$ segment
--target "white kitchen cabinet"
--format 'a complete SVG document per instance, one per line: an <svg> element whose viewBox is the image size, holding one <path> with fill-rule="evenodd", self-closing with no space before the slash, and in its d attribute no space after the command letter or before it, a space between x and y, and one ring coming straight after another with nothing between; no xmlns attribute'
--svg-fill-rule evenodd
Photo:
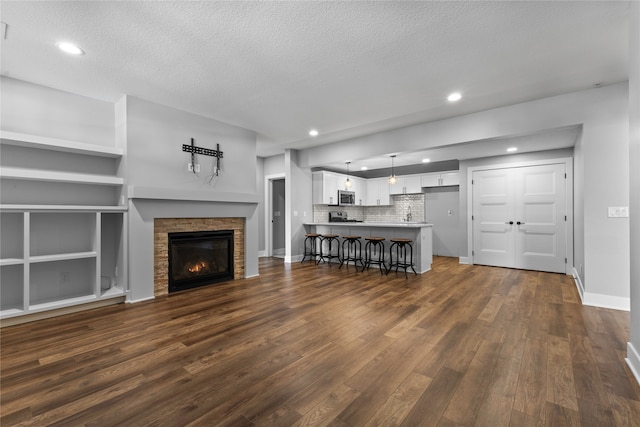
<svg viewBox="0 0 640 427"><path fill-rule="evenodd" d="M422 175L422 179L421 184L422 187L429 187L452 186L459 185L460 181L459 171L446 171L448 172L431 173Z"/></svg>
<svg viewBox="0 0 640 427"><path fill-rule="evenodd" d="M339 190L355 191L356 201L357 205L363 204L365 200L366 188L366 180L359 177L349 176L352 186L350 188L345 185L347 179L347 175L328 171L320 171L312 173L312 196L313 204L335 205L338 204L337 196Z"/></svg>
<svg viewBox="0 0 640 427"><path fill-rule="evenodd" d="M326 171L320 171L318 172L313 172L312 177L312 196L313 204L317 204L332 205L337 204L337 197L339 174Z"/></svg>
<svg viewBox="0 0 640 427"><path fill-rule="evenodd" d="M355 195L355 201L356 205L360 206L365 204L367 199L367 180L362 178L350 176L350 180L352 183L351 191L354 191Z"/></svg>
<svg viewBox="0 0 640 427"><path fill-rule="evenodd" d="M124 300L127 290L127 231L127 206L116 206L124 180L117 175L117 165L122 153L120 149L0 130L3 157L0 179L8 182L0 196L0 226L1 232L0 259L0 318L7 319L29 314L118 298Z"/></svg>
<svg viewBox="0 0 640 427"><path fill-rule="evenodd" d="M365 205L369 206L390 205L390 185L388 182L388 178L380 178L370 179L366 180L366 186L367 188Z"/></svg>
<svg viewBox="0 0 640 427"><path fill-rule="evenodd" d="M398 182L389 186L391 190L390 194L395 195L410 194L414 194L421 193L422 183L421 179L422 175L405 175L401 176L398 176Z"/></svg>

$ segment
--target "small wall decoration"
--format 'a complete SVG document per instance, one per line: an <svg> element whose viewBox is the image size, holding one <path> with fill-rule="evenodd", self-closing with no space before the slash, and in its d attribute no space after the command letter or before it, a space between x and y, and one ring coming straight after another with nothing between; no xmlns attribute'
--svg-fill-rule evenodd
<svg viewBox="0 0 640 427"><path fill-rule="evenodd" d="M194 138L191 138L191 145L183 144L182 151L191 153L191 164L192 166L190 170L195 174L199 171L196 169L195 155L198 154L215 157L216 159L216 163L214 169L214 175L217 176L219 175L220 167L220 159L223 158L223 153L220 149L220 144L216 144L216 150L200 147L195 146L194 142Z"/></svg>

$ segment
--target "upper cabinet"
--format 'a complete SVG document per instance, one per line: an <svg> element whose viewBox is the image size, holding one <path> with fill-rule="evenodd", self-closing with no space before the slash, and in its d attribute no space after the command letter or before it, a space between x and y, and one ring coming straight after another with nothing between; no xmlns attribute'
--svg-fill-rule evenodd
<svg viewBox="0 0 640 427"><path fill-rule="evenodd" d="M350 189L345 184L347 179L347 175L326 171L319 171L312 174L312 196L313 204L335 205L338 204L337 196L339 190L346 190L355 192L356 200L356 205L363 205L365 200L367 189L366 180L361 178L350 176L349 178L352 184Z"/></svg>
<svg viewBox="0 0 640 427"><path fill-rule="evenodd" d="M422 192L421 188L423 183L421 181L422 175L406 175L404 176L398 176L398 183L390 185L390 194L395 195L410 194L414 194Z"/></svg>
<svg viewBox="0 0 640 427"><path fill-rule="evenodd" d="M366 203L367 195L367 180L362 178L352 176L349 178L352 183L351 191L355 192L355 199L356 205L363 205Z"/></svg>
<svg viewBox="0 0 640 427"><path fill-rule="evenodd" d="M365 205L370 206L387 205L391 205L390 198L390 185L388 182L388 178L384 177L385 178L380 178L370 179L366 180L366 186L367 188Z"/></svg>
<svg viewBox="0 0 640 427"><path fill-rule="evenodd" d="M452 186L459 185L460 179L459 171L449 171L445 172L431 173L422 175L421 186L424 187L429 187Z"/></svg>

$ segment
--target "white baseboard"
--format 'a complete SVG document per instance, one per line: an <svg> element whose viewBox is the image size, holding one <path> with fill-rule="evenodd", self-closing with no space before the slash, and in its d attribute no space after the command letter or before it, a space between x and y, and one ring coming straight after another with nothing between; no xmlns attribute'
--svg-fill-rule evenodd
<svg viewBox="0 0 640 427"><path fill-rule="evenodd" d="M284 261L286 263L292 263L301 261L303 259L303 255L296 255L292 256L285 256Z"/></svg>
<svg viewBox="0 0 640 427"><path fill-rule="evenodd" d="M137 303L145 301L147 301L155 299L155 296L150 296L152 297L148 297L135 300L131 299L129 299L125 302L128 303Z"/></svg>
<svg viewBox="0 0 640 427"><path fill-rule="evenodd" d="M583 296L583 304L589 306L611 309L626 311L630 311L630 298L619 297L607 295L585 292Z"/></svg>
<svg viewBox="0 0 640 427"><path fill-rule="evenodd" d="M265 250L261 250L263 251L259 251L258 256L259 257L267 257L268 255L267 256L267 251Z"/></svg>
<svg viewBox="0 0 640 427"><path fill-rule="evenodd" d="M573 277L580 297L583 305L592 306L602 308L619 310L624 311L630 311L630 298L620 297L586 292L583 284L575 268L573 268Z"/></svg>
<svg viewBox="0 0 640 427"><path fill-rule="evenodd" d="M626 360L627 364L635 377L636 381L640 384L640 354L635 348L631 342L628 342L627 351L627 356Z"/></svg>
<svg viewBox="0 0 640 427"><path fill-rule="evenodd" d="M258 277L260 276L259 273L258 274L250 275L245 276L244 278L246 279L251 278Z"/></svg>
<svg viewBox="0 0 640 427"><path fill-rule="evenodd" d="M577 271L574 266L573 271L573 277L576 284L577 289L579 293L580 298L584 305L584 287L582 283L579 275Z"/></svg>
<svg viewBox="0 0 640 427"><path fill-rule="evenodd" d="M459 257L459 264L463 264L470 265L472 264L471 259L468 257Z"/></svg>

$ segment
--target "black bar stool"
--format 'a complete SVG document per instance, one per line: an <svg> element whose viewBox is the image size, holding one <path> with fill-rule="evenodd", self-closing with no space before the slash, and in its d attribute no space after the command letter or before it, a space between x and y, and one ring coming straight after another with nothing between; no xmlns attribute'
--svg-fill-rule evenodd
<svg viewBox="0 0 640 427"><path fill-rule="evenodd" d="M320 256L320 252L318 249L318 244L321 234L315 233L305 233L305 239L303 244L304 246L304 253L303 258L301 264L307 257L315 259Z"/></svg>
<svg viewBox="0 0 640 427"><path fill-rule="evenodd" d="M320 236L320 251L319 258L316 264L318 264L321 262L328 262L331 267L331 260L335 258L340 259L340 251L339 236L336 234L324 234ZM326 254L323 249L324 243L327 242L328 250ZM334 242L337 253L334 253L333 248Z"/></svg>
<svg viewBox="0 0 640 427"><path fill-rule="evenodd" d="M384 244L385 238L381 237L366 237L365 240L367 241L365 245L365 268L368 270L372 264L379 266L380 272L383 275L383 269L386 270L384 259ZM375 257L377 252L377 258Z"/></svg>
<svg viewBox="0 0 640 427"><path fill-rule="evenodd" d="M405 272L405 278L407 278L407 269L410 268L416 276L417 274L414 268L412 240L405 238L394 238L390 239L392 243L390 247L390 262L389 267L387 270L387 275L394 266L397 274L398 268L403 268ZM396 254L395 260L394 262L393 253L394 247ZM410 252L409 258L407 258L407 246Z"/></svg>
<svg viewBox="0 0 640 427"><path fill-rule="evenodd" d="M343 236L342 249L342 258L339 269L346 263L348 269L349 261L353 262L357 272L358 271L357 262L361 263L364 272L364 263L362 257L362 244L360 240L361 236ZM345 245L347 245L346 251L345 249Z"/></svg>

